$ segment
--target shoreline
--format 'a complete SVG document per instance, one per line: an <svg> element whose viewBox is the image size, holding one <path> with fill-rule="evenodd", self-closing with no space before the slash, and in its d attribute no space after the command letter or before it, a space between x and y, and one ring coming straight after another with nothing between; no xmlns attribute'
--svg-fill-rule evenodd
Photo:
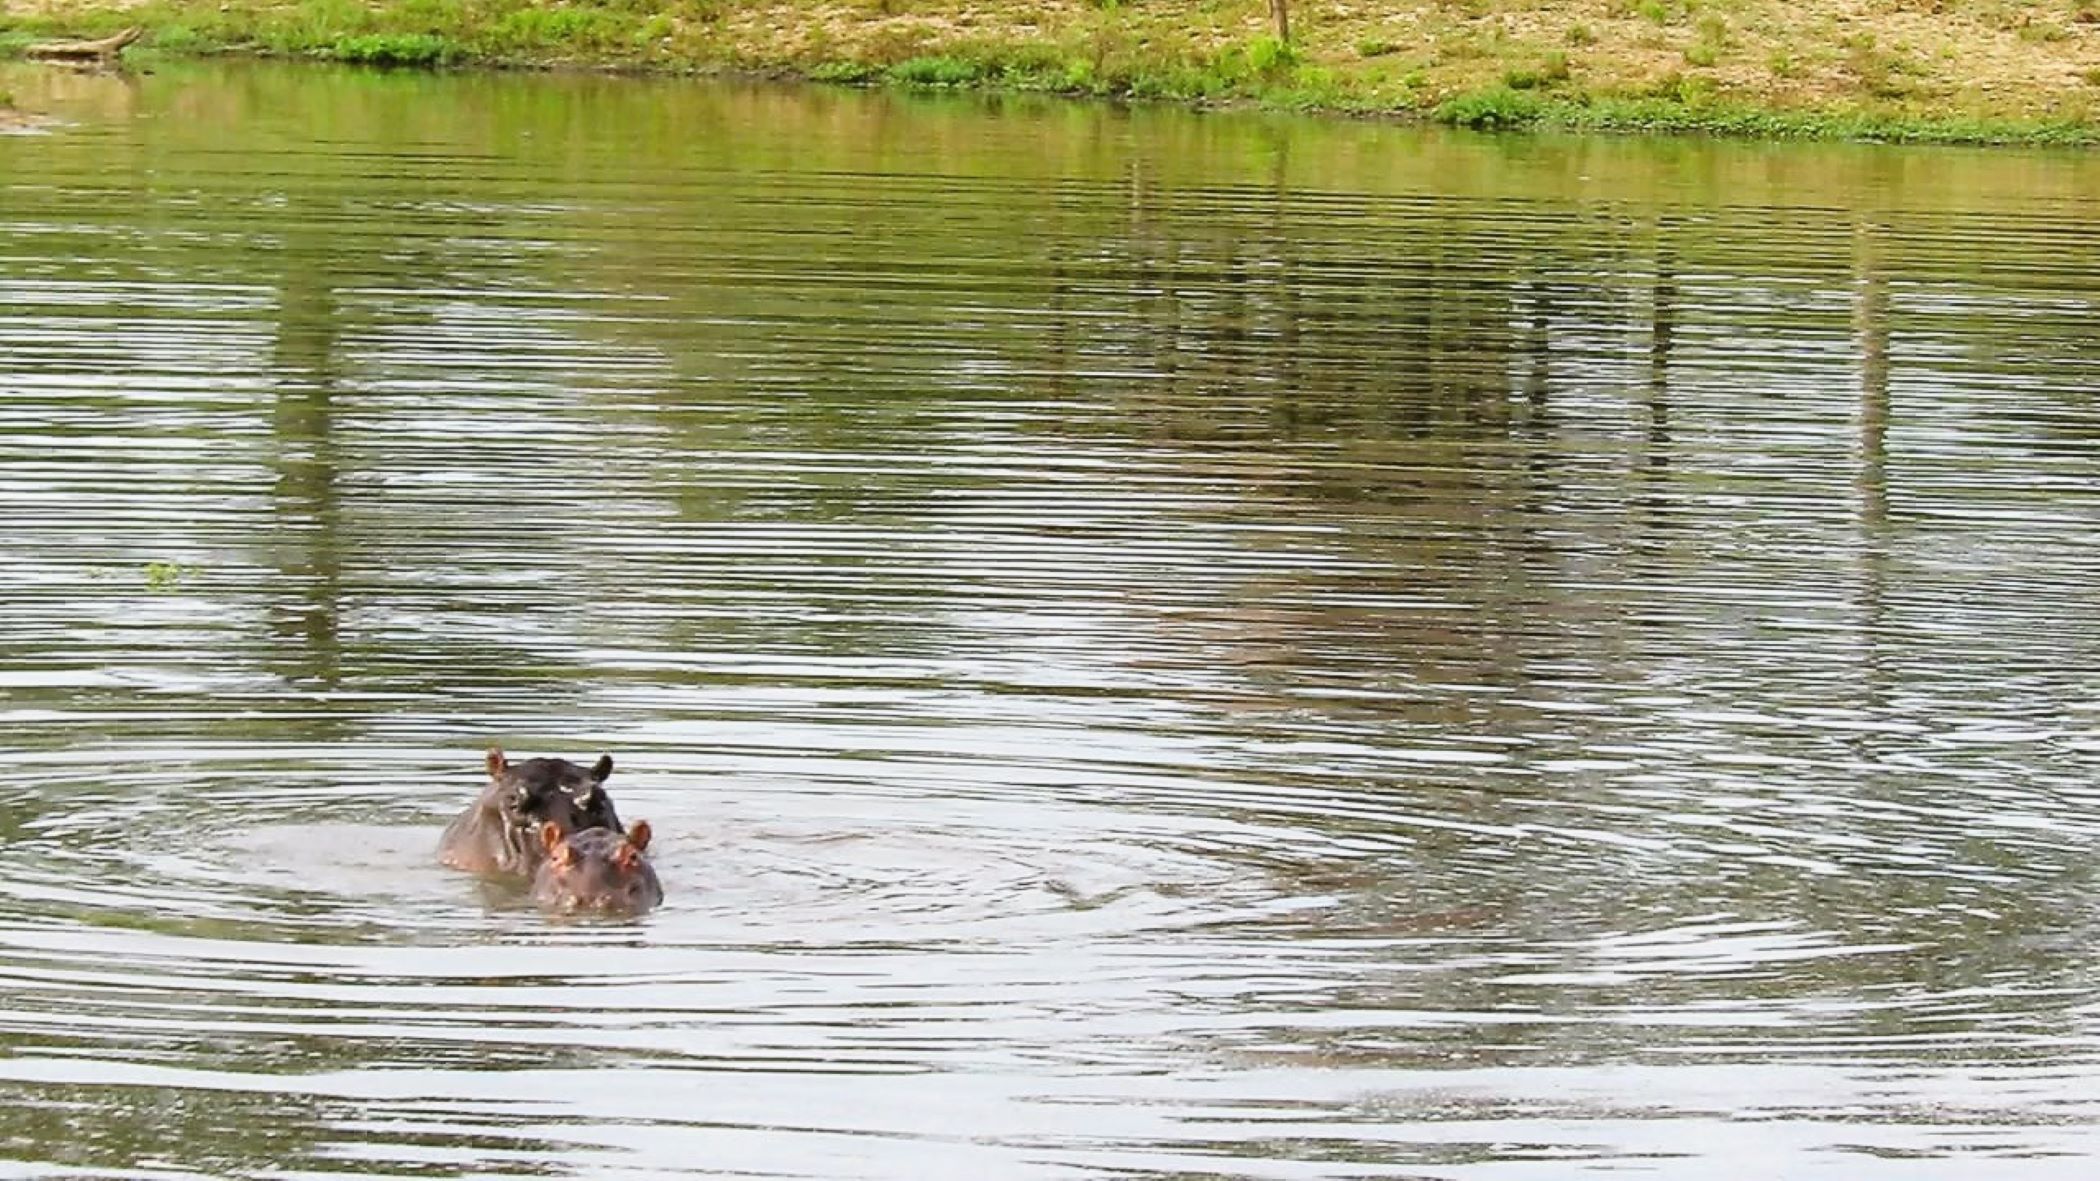
<svg viewBox="0 0 2100 1181"><path fill-rule="evenodd" d="M1711 0L1400 0L1371 15L1335 4L1295 0L1290 45L1275 38L1267 0L1225 0L1167 11L1124 0L832 0L674 0L646 9L534 0L387 0L371 8L332 0L32 0L0 0L0 58L14 58L35 41L104 37L130 25L145 30L127 61L233 55L408 68L576 69L639 74L737 74L860 86L1017 92L1283 110L1483 129L1703 135L1751 138L2083 147L2100 144L2100 0L2062 0L2057 22L1992 28L1984 0L1943 0L1943 16L1856 15L1857 0L1731 3L1725 16Z"/></svg>

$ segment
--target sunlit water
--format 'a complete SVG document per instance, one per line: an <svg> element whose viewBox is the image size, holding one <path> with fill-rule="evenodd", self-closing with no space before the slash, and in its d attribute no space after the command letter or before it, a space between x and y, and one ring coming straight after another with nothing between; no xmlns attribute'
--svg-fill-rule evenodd
<svg viewBox="0 0 2100 1181"><path fill-rule="evenodd" d="M2100 680L2099 159L2035 154L1474 137L1236 115L625 80L177 70L130 80L16 70L0 81L58 127L0 139L0 1030L0 1175L1028 1178L2085 1178L2100 1141ZM476 792L487 743L521 754L614 755L621 813L653 822L666 906L638 923L563 924L433 862L438 828Z"/></svg>

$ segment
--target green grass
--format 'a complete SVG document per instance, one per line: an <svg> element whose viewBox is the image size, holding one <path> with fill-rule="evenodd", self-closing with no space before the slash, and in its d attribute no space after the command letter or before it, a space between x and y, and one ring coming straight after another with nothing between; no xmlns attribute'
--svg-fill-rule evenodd
<svg viewBox="0 0 2100 1181"><path fill-rule="evenodd" d="M153 52L176 56L193 56L209 52L214 48L212 39L191 26L177 23L168 25L156 30L146 43Z"/></svg>
<svg viewBox="0 0 2100 1181"><path fill-rule="evenodd" d="M1549 121L1549 113L1557 109L1539 96L1524 90L1514 89L1506 86L1457 96L1437 105L1429 114L1434 122L1479 130L1506 130L1533 127Z"/></svg>
<svg viewBox="0 0 2100 1181"><path fill-rule="evenodd" d="M147 0L133 9L104 11L90 8L64 18L0 18L0 56L15 56L25 44L44 39L103 36L131 23L143 24L149 32L139 48L154 54L189 56L231 52L277 57L311 57L372 66L430 68L470 64L525 66L557 64L628 65L660 61L659 43L675 29L676 21L645 0L611 0L543 6L523 0L395 0L375 5L356 0L298 0L265 6L249 0ZM682 0L681 11L703 11L710 0Z"/></svg>
<svg viewBox="0 0 2100 1181"><path fill-rule="evenodd" d="M517 9L503 16L491 26L491 37L500 43L520 48L540 48L550 50L572 48L601 49L618 42L630 23L617 14L589 8L544 8L528 7Z"/></svg>
<svg viewBox="0 0 2100 1181"><path fill-rule="evenodd" d="M446 65L466 60L468 56L462 47L447 38L433 34L405 33L376 33L338 38L322 55L346 63L393 67L428 67Z"/></svg>
<svg viewBox="0 0 2100 1181"><path fill-rule="evenodd" d="M1081 95L1189 102L1248 101L1285 109L1351 109L1351 97L1333 70L1305 65L1296 49L1262 36L1209 55L1164 56L1149 60L1132 46L1112 41L1056 47L1018 45L976 45L955 53L915 56L887 65L858 60L818 63L801 68L800 74L814 81L854 85L881 83L913 88L957 89L962 88L1044 91Z"/></svg>
<svg viewBox="0 0 2100 1181"><path fill-rule="evenodd" d="M1334 17L1304 13L1300 43L1284 44L1253 23L1216 22L1214 36L1189 31L1231 0L1207 0L1186 10L1106 0L1059 24L1039 13L1018 24L932 32L911 20L956 9L955 0L851 0L852 15L790 29L734 23L740 0L149 0L127 10L91 7L105 0L57 0L62 15L0 17L0 55L45 38L103 36L133 22L148 27L143 51L172 56L235 52L406 68L488 65L759 71L833 83L914 88L1020 90L1163 101L1359 113L1494 130L1529 128L1981 143L2088 144L2100 141L2100 123L2048 113L2089 110L2100 67L2072 69L2069 96L2027 106L2030 118L1979 119L1955 93L1959 72L1930 44L1894 46L1834 25L1823 41L1773 46L1767 29L1719 0L1611 0L1610 15L1645 27L1633 36L1647 50L1678 45L1683 69L1629 82L1617 49L1629 34L1614 24L1551 26L1527 40L1487 28L1502 0L1437 0L1442 24L1397 39L1387 11L1366 12L1348 29L1327 30ZM1721 92L1708 71L1732 55L1766 63L1784 107L1759 106L1755 93ZM2100 21L2100 0L2062 0L2051 27L2082 29Z"/></svg>
<svg viewBox="0 0 2100 1181"><path fill-rule="evenodd" d="M1297 66L1301 60L1299 52L1293 47L1272 36L1262 36L1249 43L1244 50L1246 64L1253 74L1272 77Z"/></svg>
<svg viewBox="0 0 2100 1181"><path fill-rule="evenodd" d="M1571 68L1566 54L1557 51L1549 54L1535 66L1517 68L1506 71L1502 79L1504 87L1513 90L1528 90L1549 88L1570 80Z"/></svg>
<svg viewBox="0 0 2100 1181"><path fill-rule="evenodd" d="M1430 114L1437 123L1482 130L1544 129L1614 133L1685 134L1774 139L1844 140L1873 142L2084 147L2100 145L2100 126L2075 120L2029 121L1913 116L1894 111L1863 108L1816 111L1774 111L1715 98L1709 88L1678 86L1638 95L1598 96L1550 96L1498 87L1457 96L1438 105Z"/></svg>
<svg viewBox="0 0 2100 1181"><path fill-rule="evenodd" d="M1696 23L1697 39L1683 49L1682 55L1687 64L1702 68L1710 68L1717 64L1732 41L1726 19L1717 14L1709 12L1701 16Z"/></svg>

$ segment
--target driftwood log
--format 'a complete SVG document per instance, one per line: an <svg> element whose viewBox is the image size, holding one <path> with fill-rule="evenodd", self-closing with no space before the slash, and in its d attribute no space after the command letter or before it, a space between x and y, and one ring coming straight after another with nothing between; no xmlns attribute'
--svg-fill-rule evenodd
<svg viewBox="0 0 2100 1181"><path fill-rule="evenodd" d="M106 39L39 43L26 47L24 54L34 58L72 60L113 60L119 52L139 39L144 31L138 27L130 27Z"/></svg>

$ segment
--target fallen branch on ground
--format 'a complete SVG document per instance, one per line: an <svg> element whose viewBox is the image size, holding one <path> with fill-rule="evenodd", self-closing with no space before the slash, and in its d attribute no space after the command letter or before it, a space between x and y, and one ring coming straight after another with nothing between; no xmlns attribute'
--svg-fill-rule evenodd
<svg viewBox="0 0 2100 1181"><path fill-rule="evenodd" d="M28 57L76 60L89 59L110 59L142 36L143 30L138 27L130 27L110 37L95 40L38 43L27 46L23 52Z"/></svg>

